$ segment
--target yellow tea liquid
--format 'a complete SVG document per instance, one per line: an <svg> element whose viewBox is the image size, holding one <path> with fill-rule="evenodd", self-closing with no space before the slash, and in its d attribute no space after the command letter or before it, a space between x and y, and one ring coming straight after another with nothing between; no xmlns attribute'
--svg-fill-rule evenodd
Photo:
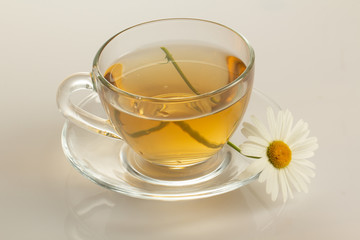
<svg viewBox="0 0 360 240"><path fill-rule="evenodd" d="M130 146L146 160L161 165L180 167L188 166L204 161L213 155L225 144L238 125L245 110L249 97L250 87L245 84L242 98L237 103L232 101L236 94L232 91L220 96L208 97L200 101L192 102L180 101L179 98L189 97L214 91L227 85L239 76L246 68L245 64L240 60L217 48L191 44L166 44L142 49L122 57L118 61L108 68L104 75L107 80L118 88L130 93L142 96L172 100L178 99L176 104L166 102L153 105L147 101L134 103L132 107L136 110L134 114L114 107L111 103L107 103L107 110L116 129ZM163 45L171 54L176 63L196 91L192 90L161 48Z"/></svg>

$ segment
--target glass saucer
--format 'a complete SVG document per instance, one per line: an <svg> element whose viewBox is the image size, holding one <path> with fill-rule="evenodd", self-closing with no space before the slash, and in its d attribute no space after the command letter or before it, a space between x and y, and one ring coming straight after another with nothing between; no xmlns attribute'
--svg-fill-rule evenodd
<svg viewBox="0 0 360 240"><path fill-rule="evenodd" d="M63 128L62 135L62 146L65 154L73 166L89 179L101 186L109 189L129 196L146 199L169 200L180 200L204 198L228 192L243 186L257 179L259 173L255 174L251 174L245 170L253 160L243 156L227 145L222 149L223 163L214 171L205 175L192 180L178 181L174 184L169 184L169 181L153 181L150 179L139 176L138 172L131 168L129 164L121 160L120 153L122 149L127 148L127 144L121 140L105 136L91 132L77 126L69 121L66 121ZM251 115L255 115L262 120L266 121L266 109L269 105L275 110L281 109L275 102L256 89L254 89L245 115L242 121L249 121ZM97 94L93 93L83 100L80 104L82 108L99 116L105 117L105 114ZM235 132L230 140L237 145L241 144L245 140L240 131L241 125Z"/></svg>

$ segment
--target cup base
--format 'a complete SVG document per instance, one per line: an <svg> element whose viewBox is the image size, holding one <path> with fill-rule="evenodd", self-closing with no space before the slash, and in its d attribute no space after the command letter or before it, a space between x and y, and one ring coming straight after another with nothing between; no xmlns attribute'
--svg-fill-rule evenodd
<svg viewBox="0 0 360 240"><path fill-rule="evenodd" d="M208 159L193 165L181 167L176 167L160 165L152 163L146 160L134 151L125 143L120 150L120 163L135 177L146 182L150 182L154 184L169 186L180 186L189 185L206 181L219 175L224 168L228 165L231 158L231 153L224 148Z"/></svg>

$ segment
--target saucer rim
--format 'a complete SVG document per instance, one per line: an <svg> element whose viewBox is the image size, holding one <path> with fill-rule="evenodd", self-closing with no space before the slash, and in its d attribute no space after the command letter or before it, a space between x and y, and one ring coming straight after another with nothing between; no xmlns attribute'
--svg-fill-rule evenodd
<svg viewBox="0 0 360 240"><path fill-rule="evenodd" d="M116 186L111 184L100 178L95 176L94 174L88 173L84 167L77 163L77 161L72 155L66 139L67 139L67 132L70 125L73 125L74 127L81 128L68 120L66 120L62 129L61 140L63 151L66 157L75 169L80 172L80 174L84 176L91 181L105 188L128 196L142 199L159 200L171 201L186 200L198 199L210 197L226 193L234 190L244 186L252 182L258 178L261 172L255 174L245 179L237 181L231 181L221 186L214 188L209 188L205 190L187 193L153 193L137 191L132 191L135 189L139 189L132 186L128 185L129 188L125 189L120 186ZM258 95L269 103L269 106L276 107L279 111L282 108L272 99L259 90L253 87L253 91L252 95L254 94ZM86 103L97 95L96 93L92 93L83 99L78 105L80 106ZM240 154L232 149L233 148L229 149L237 154L238 154ZM115 138L107 137L111 140L115 140ZM122 140L116 139L116 141L124 141ZM226 145L225 147L231 148L230 147Z"/></svg>

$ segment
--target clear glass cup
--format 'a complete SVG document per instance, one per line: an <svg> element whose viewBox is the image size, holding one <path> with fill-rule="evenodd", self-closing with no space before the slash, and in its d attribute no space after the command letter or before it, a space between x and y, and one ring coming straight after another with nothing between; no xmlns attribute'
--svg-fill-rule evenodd
<svg viewBox="0 0 360 240"><path fill-rule="evenodd" d="M64 80L59 87L57 97L58 107L65 117L77 125L100 134L118 139L124 146L119 154L121 159L143 178L162 181L175 181L195 179L214 172L221 164L224 158L221 150L236 129L246 109L251 93L254 76L254 51L244 37L224 25L208 21L196 19L164 19L144 23L131 27L120 32L108 40L99 50L94 59L91 73L77 73ZM169 71L177 70L180 77L182 67L188 62L192 62L210 65L217 65L221 56L211 51L196 54L176 49L170 53L166 47L176 44L194 43L198 46L210 46L242 61L246 67L243 72L218 88L203 92L191 91L195 94L174 95L170 97L142 95L116 86L106 76L108 69L116 63L122 57L149 46L158 50L164 61L156 64L169 64ZM84 110L71 102L70 97L74 91L88 89L96 91L107 114L107 120ZM149 57L139 58L139 67L148 65L155 61ZM160 88L153 82L147 84L148 88ZM205 80L201 85L207 85ZM122 74L127 74L126 69ZM190 82L187 87L192 87Z"/></svg>

